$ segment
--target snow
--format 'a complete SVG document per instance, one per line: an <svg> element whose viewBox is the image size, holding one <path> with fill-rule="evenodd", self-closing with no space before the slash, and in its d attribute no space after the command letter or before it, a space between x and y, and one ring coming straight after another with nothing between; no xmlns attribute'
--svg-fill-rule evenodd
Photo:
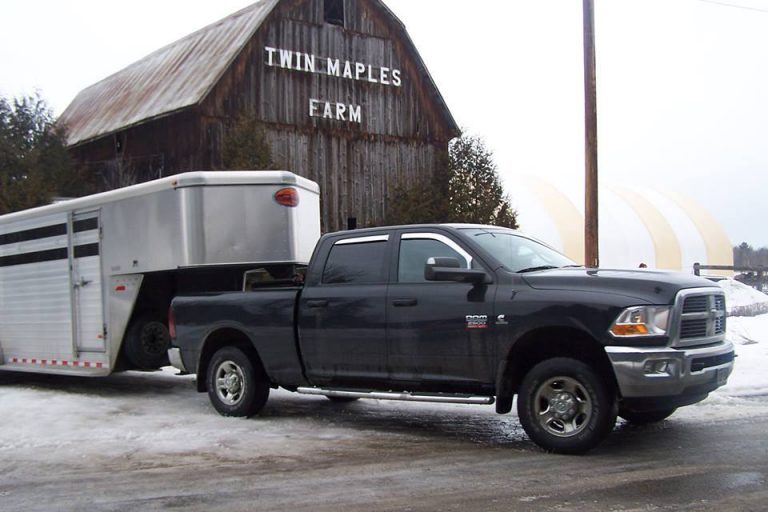
<svg viewBox="0 0 768 512"><path fill-rule="evenodd" d="M732 279L725 279L718 281L719 286L726 292L726 306L729 315L742 316L752 316L759 314L768 313L768 296L758 291L751 287Z"/></svg>
<svg viewBox="0 0 768 512"><path fill-rule="evenodd" d="M768 362L768 296L750 287L732 279L725 279L718 282L725 292L728 315L740 315L727 317L727 339L734 343L737 356L734 371L726 385L712 394L718 396L741 397L768 395L768 373L765 369Z"/></svg>

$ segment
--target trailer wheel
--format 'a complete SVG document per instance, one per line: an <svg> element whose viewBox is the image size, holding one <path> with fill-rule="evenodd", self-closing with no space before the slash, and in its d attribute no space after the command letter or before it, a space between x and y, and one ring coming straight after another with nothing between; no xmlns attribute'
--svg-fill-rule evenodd
<svg viewBox="0 0 768 512"><path fill-rule="evenodd" d="M638 411L621 407L618 414L620 417L633 424L640 425L659 422L671 416L676 410L676 408L672 408L659 410L645 411Z"/></svg>
<svg viewBox="0 0 768 512"><path fill-rule="evenodd" d="M143 314L133 320L126 333L125 344L125 353L129 361L136 367L140 369L154 369L169 365L168 353L171 341L169 331L164 319L155 314Z"/></svg>
<svg viewBox="0 0 768 512"><path fill-rule="evenodd" d="M542 362L532 368L524 378L518 396L518 415L521 423L528 436L537 444L548 451L569 454L583 453L594 447L605 438L615 424L617 411L616 399L610 388L591 367L581 361L569 358L553 358Z"/></svg>
<svg viewBox="0 0 768 512"><path fill-rule="evenodd" d="M252 362L244 352L235 347L224 347L215 353L208 367L207 380L207 387L210 400L215 409L223 416L244 417L249 417L259 412L267 402L270 390L270 385L263 374L255 369Z"/></svg>

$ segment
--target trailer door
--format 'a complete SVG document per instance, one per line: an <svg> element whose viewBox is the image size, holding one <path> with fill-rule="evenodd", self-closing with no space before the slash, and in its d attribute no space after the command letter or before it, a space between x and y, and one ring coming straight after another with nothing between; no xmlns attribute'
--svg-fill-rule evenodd
<svg viewBox="0 0 768 512"><path fill-rule="evenodd" d="M100 217L98 211L73 213L70 234L70 247L72 296L73 334L78 352L104 352L106 345L105 337L104 308L102 288L101 243Z"/></svg>

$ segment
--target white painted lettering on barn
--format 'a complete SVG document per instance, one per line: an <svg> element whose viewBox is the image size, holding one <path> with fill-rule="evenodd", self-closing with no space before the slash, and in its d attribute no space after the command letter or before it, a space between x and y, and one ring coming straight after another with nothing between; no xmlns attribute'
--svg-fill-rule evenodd
<svg viewBox="0 0 768 512"><path fill-rule="evenodd" d="M266 66L306 73L318 74L391 87L401 87L403 82L401 70L389 67L381 66L335 58L321 57L308 53L266 46ZM362 110L360 105L328 101L310 98L308 112L310 118L319 118L337 121L362 124Z"/></svg>
<svg viewBox="0 0 768 512"><path fill-rule="evenodd" d="M267 66L302 72L321 74L343 78L397 87L402 87L402 74L400 70L387 67L346 60L322 57L307 53L271 47L265 47L267 57L266 62Z"/></svg>
<svg viewBox="0 0 768 512"><path fill-rule="evenodd" d="M361 124L362 122L362 113L361 106L357 105L350 105L342 103L324 101L313 98L309 100L309 117L317 117L331 120L351 122Z"/></svg>

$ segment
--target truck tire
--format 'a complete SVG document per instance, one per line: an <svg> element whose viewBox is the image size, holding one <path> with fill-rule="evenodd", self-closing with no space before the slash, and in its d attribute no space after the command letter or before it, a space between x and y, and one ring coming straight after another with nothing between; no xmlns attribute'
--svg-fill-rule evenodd
<svg viewBox="0 0 768 512"><path fill-rule="evenodd" d="M155 369L169 365L168 352L171 341L166 321L161 315L149 313L140 315L133 320L126 331L125 342L125 354L132 365L139 369Z"/></svg>
<svg viewBox="0 0 768 512"><path fill-rule="evenodd" d="M631 423L640 425L659 422L671 416L676 410L675 408L647 411L638 411L621 407L620 406L618 414L620 417Z"/></svg>
<svg viewBox="0 0 768 512"><path fill-rule="evenodd" d="M241 350L235 347L225 347L218 350L210 361L207 374L207 387L210 400L215 409L223 416L240 417L249 417L259 412L267 402L271 386L261 371L257 371L248 356Z"/></svg>
<svg viewBox="0 0 768 512"><path fill-rule="evenodd" d="M582 454L600 443L615 425L617 412L617 402L611 389L590 366L578 360L567 358L554 358L543 361L532 368L523 379L518 395L517 408L520 421L529 438L547 451L566 454Z"/></svg>

